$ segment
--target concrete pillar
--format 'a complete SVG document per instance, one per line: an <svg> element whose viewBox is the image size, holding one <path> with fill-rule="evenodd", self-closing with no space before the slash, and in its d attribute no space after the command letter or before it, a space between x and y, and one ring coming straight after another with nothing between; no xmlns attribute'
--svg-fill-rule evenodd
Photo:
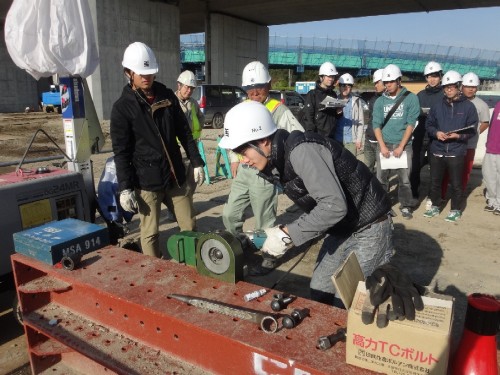
<svg viewBox="0 0 500 375"><path fill-rule="evenodd" d="M254 60L258 60L267 66L268 61L269 39L269 30L267 26L263 26L224 15L212 13L208 19L209 21L210 32L205 35L209 35L210 41L206 40L206 44L210 48L206 51L207 67L212 70L208 73L211 81L207 83L222 84L241 85L241 76L244 66L248 63Z"/></svg>
<svg viewBox="0 0 500 375"><path fill-rule="evenodd" d="M89 0L90 7L93 15L100 58L100 63L97 69L87 80L93 98L97 113L100 119L109 119L113 103L118 99L126 82L123 73L123 69L121 64L125 48L132 42L140 41L151 47L155 53L159 66L159 71L156 80L175 90L175 85L180 69L180 34L179 11L178 7L159 2L128 0Z"/></svg>
<svg viewBox="0 0 500 375"><path fill-rule="evenodd" d="M30 75L15 65L8 52L5 40L4 28L2 24L0 32L1 43L0 44L0 88L0 112L5 113L22 112L28 107L38 110L37 81Z"/></svg>

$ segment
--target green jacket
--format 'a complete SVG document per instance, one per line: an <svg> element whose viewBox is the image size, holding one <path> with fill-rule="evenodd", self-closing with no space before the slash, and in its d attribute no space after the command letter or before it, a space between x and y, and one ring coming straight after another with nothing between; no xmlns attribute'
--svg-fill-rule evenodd
<svg viewBox="0 0 500 375"><path fill-rule="evenodd" d="M385 143L394 144L399 144L401 141L408 125L414 127L420 114L420 106L418 98L415 94L410 93L405 98L382 129L383 138ZM391 109L400 96L408 90L403 86L398 95L394 98L389 97L385 93L376 100L373 111L373 129L381 128L381 127L387 114ZM411 140L407 143L411 144Z"/></svg>

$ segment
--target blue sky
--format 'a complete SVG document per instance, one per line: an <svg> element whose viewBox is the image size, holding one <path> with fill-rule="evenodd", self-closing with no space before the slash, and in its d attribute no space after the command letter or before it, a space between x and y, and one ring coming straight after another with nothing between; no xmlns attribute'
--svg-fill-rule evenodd
<svg viewBox="0 0 500 375"><path fill-rule="evenodd" d="M488 8L477 8L461 10L414 13L333 20L275 26L270 26L270 35L296 37L300 36L307 37L311 36L350 39L359 39L401 42L410 42L448 46L485 49L496 51L500 51L500 7L490 7Z"/></svg>

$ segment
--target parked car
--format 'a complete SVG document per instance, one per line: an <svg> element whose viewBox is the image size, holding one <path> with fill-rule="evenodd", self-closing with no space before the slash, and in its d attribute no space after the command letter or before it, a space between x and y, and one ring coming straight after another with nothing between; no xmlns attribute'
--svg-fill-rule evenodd
<svg viewBox="0 0 500 375"><path fill-rule="evenodd" d="M286 90L282 91L276 90L270 90L270 97L279 100L288 107L291 111L296 117L299 115L299 111L303 108L305 102L303 97L295 91Z"/></svg>
<svg viewBox="0 0 500 375"><path fill-rule="evenodd" d="M237 86L212 84L203 84L198 86L197 86L192 96L199 103L201 111L204 113L205 119L205 125L210 125L214 128L218 129L223 127L225 114L234 106L247 98L246 92L241 88Z"/></svg>

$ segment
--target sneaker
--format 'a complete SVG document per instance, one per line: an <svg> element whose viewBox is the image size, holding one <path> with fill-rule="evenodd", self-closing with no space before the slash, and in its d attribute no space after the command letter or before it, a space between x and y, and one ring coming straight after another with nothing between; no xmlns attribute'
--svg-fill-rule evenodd
<svg viewBox="0 0 500 375"><path fill-rule="evenodd" d="M432 206L432 200L429 198L427 198L426 205L425 207L426 211L430 210Z"/></svg>
<svg viewBox="0 0 500 375"><path fill-rule="evenodd" d="M452 210L445 219L445 221L450 222L457 222L461 217L461 212L458 210Z"/></svg>
<svg viewBox="0 0 500 375"><path fill-rule="evenodd" d="M439 207L435 206L431 206L431 208L426 211L423 215L423 216L427 218L431 218L440 214Z"/></svg>
<svg viewBox="0 0 500 375"><path fill-rule="evenodd" d="M401 213L403 218L408 220L413 218L413 217L412 213L410 209L406 207L405 207L401 209Z"/></svg>
<svg viewBox="0 0 500 375"><path fill-rule="evenodd" d="M487 205L484 207L484 211L490 212L494 212L495 211L495 207L491 205L487 204L489 205Z"/></svg>
<svg viewBox="0 0 500 375"><path fill-rule="evenodd" d="M500 208L496 208L493 212L494 215L500 215Z"/></svg>

